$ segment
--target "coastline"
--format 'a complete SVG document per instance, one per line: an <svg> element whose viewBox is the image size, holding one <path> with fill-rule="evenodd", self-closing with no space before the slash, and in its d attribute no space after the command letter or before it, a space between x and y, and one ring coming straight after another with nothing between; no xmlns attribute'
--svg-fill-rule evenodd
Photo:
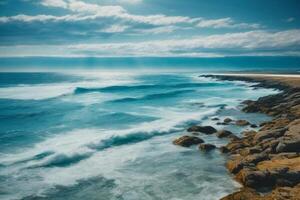
<svg viewBox="0 0 300 200"><path fill-rule="evenodd" d="M206 77L216 78L220 80L237 80L257 83L254 87L272 88L281 90L280 93L259 98L257 101L245 101L243 111L248 113L255 112L264 113L273 117L271 121L261 124L259 131L249 131L244 133L242 138L231 140L225 147L230 156L226 166L230 173L233 174L235 179L243 185L240 191L227 196L221 199L223 200L252 199L300 199L300 104L300 80L299 76L281 76L244 75L214 75Z"/></svg>
<svg viewBox="0 0 300 200"><path fill-rule="evenodd" d="M290 76L251 74L219 74L217 75L202 75L199 77L207 77L227 81L245 81L255 84L250 87L259 88L257 87L278 89L280 93L262 97L255 101L248 100L244 101L242 111L249 113L263 113L272 117L271 121L260 124L258 130L244 131L241 138L237 137L229 131L223 130L217 130L210 126L192 126L186 130L193 134L199 132L206 134L216 134L219 138L226 137L230 140L228 144L218 149L223 153L228 155L228 159L226 167L236 181L242 185L239 191L221 198L221 200L260 200L265 199L269 200L273 199L284 200L289 199L300 200L300 76ZM187 147L191 145L200 144L199 149L205 151L209 151L216 148L214 145L206 144L199 138L195 136L183 136L173 141L174 144ZM236 123L236 125L256 127L245 120L238 120L234 122L231 118L227 120L219 123L228 124Z"/></svg>

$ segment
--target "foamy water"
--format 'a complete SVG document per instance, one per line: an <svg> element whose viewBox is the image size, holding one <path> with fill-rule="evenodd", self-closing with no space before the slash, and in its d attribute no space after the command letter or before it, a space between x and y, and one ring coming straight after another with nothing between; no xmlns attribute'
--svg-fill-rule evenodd
<svg viewBox="0 0 300 200"><path fill-rule="evenodd" d="M239 185L230 178L224 166L226 158L217 151L206 153L201 152L194 147L186 148L175 146L171 143L173 139L184 134L188 125L197 123L215 126L220 129L211 118L216 116L221 118L230 117L237 119L247 117L252 123L258 123L267 119L264 115L241 113L238 108L241 100L252 99L277 92L269 89L251 89L249 83L220 81L198 77L198 74L188 73L173 74L107 73L52 74L48 73L32 74L33 77L39 77L38 81L25 81L19 73L17 78L14 73L5 74L10 79L16 79L14 83L0 85L1 124L0 147L0 199L44 198L51 199L178 199L217 199L237 189ZM212 136L200 135L205 141L220 146L227 142ZM226 127L239 135L240 127L230 126ZM22 74L29 77L32 73Z"/></svg>

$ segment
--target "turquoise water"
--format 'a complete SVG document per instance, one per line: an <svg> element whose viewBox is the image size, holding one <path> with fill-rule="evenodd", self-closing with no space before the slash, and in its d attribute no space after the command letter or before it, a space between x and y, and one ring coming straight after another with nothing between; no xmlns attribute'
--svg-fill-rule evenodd
<svg viewBox="0 0 300 200"><path fill-rule="evenodd" d="M199 152L196 147L184 148L172 145L172 140L184 134L187 127L196 123L215 126L220 129L211 118L217 116L221 118L230 117L237 119L247 118L253 123L259 123L269 118L259 114L246 114L239 111L239 103L246 99L253 99L277 92L270 89L254 89L249 87L250 83L218 81L206 78L200 78L198 73L175 73L99 72L61 73L0 73L0 199L122 199L126 200L145 199L200 199L215 200L235 190L240 186L231 179L224 166L226 158L216 150L208 153ZM212 135L208 136L200 135L207 142L220 146L226 143L226 139L219 139ZM232 125L227 128L239 135L241 128Z"/></svg>
<svg viewBox="0 0 300 200"><path fill-rule="evenodd" d="M250 71L260 72L265 73L269 72L274 73L300 73L300 57L272 56L267 57L263 56L247 56L245 57L240 56L236 57L224 57L208 58L186 57L116 57L106 58L88 57L78 58L70 57L72 58L62 57L27 57L5 58L0 58L0 71L28 71L71 70L131 70L136 71L147 70L151 69L156 71L161 70L165 70L169 71L175 69L179 70L207 72Z"/></svg>

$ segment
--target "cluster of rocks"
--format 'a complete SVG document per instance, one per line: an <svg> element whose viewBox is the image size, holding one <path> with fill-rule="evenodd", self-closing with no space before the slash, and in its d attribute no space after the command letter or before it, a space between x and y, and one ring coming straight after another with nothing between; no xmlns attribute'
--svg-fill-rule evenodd
<svg viewBox="0 0 300 200"><path fill-rule="evenodd" d="M209 151L217 148L215 145L211 144L205 143L205 141L197 136L201 133L206 135L210 135L214 134L219 138L228 138L232 140L235 140L240 139L231 132L227 130L218 130L211 126L201 126L195 125L190 127L186 130L192 134L192 136L188 135L185 135L178 138L173 141L173 144L185 147L189 147L193 145L199 145L199 149L203 151ZM226 151L223 146L222 148L221 146L220 151L222 152Z"/></svg>
<svg viewBox="0 0 300 200"><path fill-rule="evenodd" d="M276 199L280 200L291 199L300 199L300 87L289 86L276 81L261 81L257 86L277 88L283 90L281 93L260 98L256 101L245 101L243 111L248 112L262 112L274 117L272 121L261 124L259 131L248 131L243 133L243 137L232 140L225 146L221 148L223 153L228 153L230 158L226 165L229 171L234 175L236 180L244 186L240 191L222 198L222 200L245 200ZM223 80L243 80L255 82L260 81L254 78L246 78L226 76L213 76Z"/></svg>
<svg viewBox="0 0 300 200"><path fill-rule="evenodd" d="M214 121L219 121L215 124L220 125L230 125L245 126L250 126L252 128L256 128L259 127L255 124L251 124L249 121L242 119L238 120L234 120L230 118L226 118L222 121L220 121L220 119L215 117L211 119Z"/></svg>
<svg viewBox="0 0 300 200"><path fill-rule="evenodd" d="M206 144L203 139L200 138L195 136L184 135L184 136L178 138L173 141L173 144L178 145L185 147L189 147L193 145L199 145L199 149L204 151L208 151L212 150L216 148L216 146L212 144ZM199 135L199 133L203 133L204 134L209 135L213 134L217 132L217 130L211 126L199 126L195 125L187 129L187 131L192 133L194 135Z"/></svg>

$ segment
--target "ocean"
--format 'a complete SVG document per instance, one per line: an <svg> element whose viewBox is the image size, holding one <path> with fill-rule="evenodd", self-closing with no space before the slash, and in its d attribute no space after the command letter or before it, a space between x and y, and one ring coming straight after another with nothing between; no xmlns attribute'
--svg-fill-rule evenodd
<svg viewBox="0 0 300 200"><path fill-rule="evenodd" d="M76 72L0 72L0 199L68 199L127 200L192 199L213 200L237 190L240 186L230 176L225 167L226 156L215 150L207 153L199 151L197 147L185 148L173 145L172 140L186 134L186 129L193 124L211 125L219 129L225 128L232 131L239 136L243 128L234 125L224 126L216 125L216 121L212 121L212 117L240 119L246 119L256 124L269 120L268 116L261 114L247 114L240 111L242 100L255 99L270 94L276 94L277 90L249 87L253 84L238 81L232 82L200 77L198 72L181 72L107 71L87 71ZM219 147L227 143L227 139L220 139L213 135L199 135L204 141Z"/></svg>

